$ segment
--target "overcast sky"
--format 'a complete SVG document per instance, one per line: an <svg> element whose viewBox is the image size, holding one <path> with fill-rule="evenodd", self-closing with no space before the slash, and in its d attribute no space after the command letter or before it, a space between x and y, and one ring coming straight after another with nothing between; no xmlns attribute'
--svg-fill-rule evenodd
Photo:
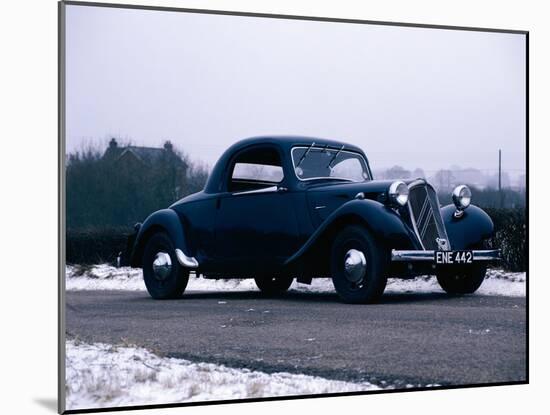
<svg viewBox="0 0 550 415"><path fill-rule="evenodd" d="M499 147L503 150L503 168L515 176L525 170L525 35L303 21L121 9L67 5L66 81L67 91L67 152L75 151L85 142L95 142L104 147L111 136L127 139L138 145L159 146L168 139L193 158L212 165L230 144L242 138L261 135L304 135L338 139L364 148L374 169L399 165L411 169L417 167L430 171L455 165L493 170L497 168Z"/></svg>

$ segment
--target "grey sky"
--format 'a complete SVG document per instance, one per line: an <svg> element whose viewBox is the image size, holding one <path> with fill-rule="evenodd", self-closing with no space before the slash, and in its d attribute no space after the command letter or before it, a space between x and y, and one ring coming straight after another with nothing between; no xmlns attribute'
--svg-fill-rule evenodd
<svg viewBox="0 0 550 415"><path fill-rule="evenodd" d="M398 164L408 168L421 167L428 171L455 165L485 169L496 169L498 148L502 148L504 168L515 176L525 170L525 35L348 24L75 6L67 6L67 152L75 151L85 140L105 144L111 135L129 139L137 145L161 145L167 138L193 158L212 164L231 143L245 137L274 134L296 134L341 139L364 148L374 169Z"/></svg>

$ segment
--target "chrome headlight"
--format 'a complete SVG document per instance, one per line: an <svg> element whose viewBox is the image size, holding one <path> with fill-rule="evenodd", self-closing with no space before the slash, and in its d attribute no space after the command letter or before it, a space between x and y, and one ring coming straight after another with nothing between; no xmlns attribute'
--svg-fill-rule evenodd
<svg viewBox="0 0 550 415"><path fill-rule="evenodd" d="M467 185L459 185L453 190L452 195L452 199L458 211L462 211L466 209L470 205L471 201L471 192Z"/></svg>
<svg viewBox="0 0 550 415"><path fill-rule="evenodd" d="M391 203L400 206L404 206L408 203L409 191L408 186L404 182L400 181L395 181L389 186L388 193L389 199Z"/></svg>

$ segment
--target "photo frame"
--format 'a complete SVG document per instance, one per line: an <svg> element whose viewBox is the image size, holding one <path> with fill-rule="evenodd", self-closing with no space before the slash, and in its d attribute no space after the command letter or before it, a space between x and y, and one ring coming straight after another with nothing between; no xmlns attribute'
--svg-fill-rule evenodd
<svg viewBox="0 0 550 415"><path fill-rule="evenodd" d="M356 394L398 392L432 389L498 385L523 384L528 382L528 327L527 323L528 261L528 109L527 105L528 85L528 32L496 29L469 28L298 16L291 16L76 2L59 2L60 33L59 58L60 206L59 353L59 411L68 413L110 410L117 408L157 408L201 404L351 395ZM479 167L453 168L449 165L429 171L418 163L411 167L400 166L408 157L386 158L383 162L375 161L360 134L354 135L362 119L358 113L353 114L354 107L362 108L366 100L372 110L382 107L394 109L401 103L422 103L416 112L401 111L395 119L406 120L408 131L419 132L414 137L419 140L432 129L452 136L456 132L441 120L454 121L453 127L465 125L464 137L444 142L439 153L434 150L422 159L425 163L440 159L442 154L450 154ZM414 30L422 31L424 40L441 33L459 35L489 35L491 39L476 50L465 48L462 55L479 58L473 68L486 70L480 81L475 75L469 75L495 96L485 102L478 102L485 90L465 88L469 65L457 69L456 83L462 87L462 91L441 74L458 63L444 60L440 54L428 65L418 63L403 71L397 71L414 55L411 50L401 51L406 57L399 60L399 49L384 48L384 36L378 33L380 45L373 49L386 58L386 72L375 66L376 58L369 62L371 66L360 66L349 52L358 43L356 36L363 28L370 37L368 30L408 30L406 38L419 48L412 51L419 53L422 43L411 34ZM203 28L202 35L215 27L219 29L221 20L228 26L218 34L233 35L241 30L241 42L229 41L221 48L217 43L223 36L210 40L217 47L214 60L200 61L201 53L212 49L198 47L191 53L199 62L194 70L185 58L175 66L167 59L168 53L156 60L142 55L145 43L134 45L136 51L125 56L126 60L111 59L109 72L90 71L92 45L96 42L95 57L99 57L112 46L110 58L116 58L123 50L120 45L133 45L130 33L139 34L148 27L155 27L155 33L162 39L162 27L171 37L176 29L187 26L175 21L186 16L189 26L192 18L204 20L193 29ZM150 138L152 129L161 127L164 111L169 112L169 105L146 115L156 120L149 125L138 117L142 105L147 109L151 108L135 98L152 96L151 101L161 103L158 91L170 91L170 85L185 96L185 87L195 90L187 98L193 105L184 106L194 115L189 119L207 131L196 140ZM334 212L343 205L342 200L360 208L347 207L357 216L370 201L373 207L365 217L383 212L392 218L409 216L404 226L406 234L420 246L409 246L394 241L387 253L376 245L393 221L379 219L383 229L377 232L368 226L367 237L353 228L358 223L349 222L318 238L324 226L329 230L327 219L334 220ZM264 269L276 269L281 273L280 265L318 241L341 242L347 248L346 235L349 240L363 240L362 244L341 251L342 281L328 278L329 273L337 274L339 268L314 269L302 274L300 267L339 255L337 248L315 251L301 263L288 271L291 284L306 283L306 288L291 288L290 297L284 297L286 281L264 279L254 282L250 277ZM416 271L418 264L451 269L449 262L467 262L471 260L490 261L499 259L504 266L490 267L482 284L491 286L479 294L463 293L471 288L445 283L445 271L440 277L439 285L434 277L421 277L431 270ZM334 355L342 346L334 336L343 327L347 336L358 334L360 325L371 312L378 316L376 328L384 322L388 325L371 335L372 349L364 346L362 358L374 355L382 358L365 366L354 367L348 362L341 363ZM175 334L163 344L162 335L176 333L181 324L170 317L183 312L190 304L207 323L217 322L216 333L219 337L223 329L232 328L236 331L229 336L232 353L224 354L228 344L214 347L200 339L213 335L208 329L209 325L192 330L192 340L182 340ZM395 338L415 340L416 348L430 337L445 345L435 361L446 363L426 377L417 374L433 364L422 347L416 349L417 353L394 365L378 351ZM490 359L472 375L448 361L453 344L478 345L493 349L501 336L515 339L499 351L494 360ZM385 95L391 88L379 90L377 99L365 99L365 94L344 98L337 92L358 90L363 74L349 69L374 67L381 75L390 73L391 84L403 87L401 94ZM134 251L142 236L146 234L150 226L166 226L168 240L159 239L150 256L150 271L156 286L142 281L141 271L132 269ZM357 282L373 271L365 264L381 266L384 255L391 256L392 277L400 273L411 274L409 280L393 282L383 298L379 289L365 294L368 284L357 287ZM395 137L392 145L374 152L377 161L385 154L396 154L402 147L406 155L424 154L417 147L436 149L435 141L428 140L420 146L398 137L400 130L386 121L368 132L391 130ZM208 277L189 281L190 293L176 300L154 301L150 298L180 297L179 288L164 291L167 285L162 278L163 273L174 274L176 265ZM280 42L286 30L296 32L288 38L296 41L294 54L288 54L289 41L278 52L279 56L292 57L291 63L302 62L291 69L268 54L275 52L264 44L246 47L245 41L270 32L272 46ZM474 323L460 306L467 302L481 302L490 315L502 314L504 308L513 325L495 330L498 319ZM450 230L463 217L479 217L466 231L460 227L456 234L473 233L490 225L483 219L488 216L495 227L486 232L492 236L462 244ZM160 323L147 326L149 340L141 342L136 332L128 328L146 321L151 310L170 320L172 325L162 332L156 329ZM348 75L331 78L331 71L311 71L303 57L306 51L312 55L338 56L331 70ZM203 186L209 201L196 212L190 207L172 208L180 222L174 222L173 214L163 212L184 196L194 203ZM504 118L513 138L500 139L474 134L476 129L488 124L494 129ZM142 76L157 69L157 75L173 67L188 69L194 82L180 82L174 73L169 74L170 82L158 84L159 76ZM203 223L197 228L186 228L196 235L195 241L208 241L188 248L187 242L176 242L181 235L169 229L168 223L179 223L180 227ZM441 312L446 307L460 323L436 329L427 324ZM212 107L217 109L214 114L234 113L226 119L217 116L211 125L220 125L232 132L218 142L214 138L223 128L211 128L206 111ZM242 87L250 84L257 85L263 83L267 86L271 81L275 86L266 99L259 100L257 95ZM336 320L322 328L314 318L293 320L302 312L307 314L309 312L328 320L331 316ZM419 313L415 335L400 330L413 312ZM182 143L197 148L196 152L209 161L194 164L189 149L180 152ZM228 204L231 208L225 217L210 225L209 221L219 209L218 205ZM132 142L133 134L118 130L135 125L148 133L141 136L136 132L138 142ZM189 379L199 380L186 387L185 393L170 395L170 385L189 385ZM314 30L329 30L324 40L337 38L338 42L316 42L320 38L310 34ZM288 217L295 217L296 238L285 234ZM251 195L265 197L259 204L241 204L242 196ZM124 122L122 127L105 127L118 117L122 119L130 114L133 120ZM147 223L144 211L127 209L139 205L149 213L164 211ZM111 378L105 362L110 362L125 376ZM139 190L141 184L160 191L148 199L146 193ZM148 44L151 54L165 50L165 43ZM425 194L417 207L410 202L411 194L421 192ZM426 176L423 182L415 182L414 169L423 169ZM111 13L133 13L133 29L128 19L118 18ZM427 86L431 83L448 88L443 95L441 89L413 88L417 85ZM450 244L451 249L431 239L423 239L431 233ZM137 385L143 398L143 386L150 389L150 395L140 400L137 392L130 390ZM221 71L215 64L224 48L227 54ZM324 180L318 191L304 188L320 178ZM157 13L172 21L167 24L160 18L154 25L148 20ZM435 110L447 107L451 109L438 111L438 122L426 123ZM419 78L422 71L414 72L419 67L433 69L429 77ZM129 63L153 61L152 67L125 66ZM315 102L325 103L333 100L339 104L312 109ZM102 142L99 149L89 139L94 131ZM493 154L495 167L485 170L488 154ZM392 327L386 316L386 312L399 314ZM483 201L482 209L469 206L469 199ZM181 126L174 112L169 119L183 131L190 132ZM378 302L378 306L349 305L355 302ZM297 326L305 335L298 343L294 331ZM485 119L469 110L473 101ZM423 96L428 96L440 105L427 106ZM487 56L498 56L501 60L491 66ZM321 285L312 284L320 273L325 277ZM504 61L515 70L502 74ZM95 24L83 24L92 20L89 15L92 10L96 13ZM502 252L502 241L513 247L511 251ZM346 338L361 345L362 336ZM124 310L125 304L137 304L131 312ZM476 353L467 348L462 353L474 358ZM513 39L497 46L500 36ZM179 52L194 48L191 42L185 44ZM233 98L247 96L246 106ZM254 254L243 259L242 247ZM114 386L112 390L97 390L100 385ZM203 35L194 38L199 43L209 41ZM223 275L216 262L220 262L229 275ZM275 342L279 332L288 342ZM331 139L339 135L349 135L353 139ZM352 64L340 65L345 54ZM159 396L171 396L167 402L153 398ZM354 120L356 129L346 127L349 120ZM446 204L438 220L439 203ZM484 150L482 138L493 146ZM105 30L103 36L94 31L98 26ZM300 23L311 24L306 31L299 27ZM301 228L305 218L311 222L309 227ZM165 134L174 134L178 129L167 128ZM79 11L79 16L66 14L68 10ZM507 161L516 164L511 168L502 167ZM322 357L321 350L329 349L329 356ZM286 196L293 196L287 205L282 200ZM273 343L268 348L263 339L271 339ZM230 84L238 84L242 88L234 91ZM111 91L114 98L107 99L105 91ZM118 99L117 105L107 106L109 101ZM455 48L462 40L449 41ZM452 380L438 383L444 377L449 375ZM297 112L305 119L309 118L309 123L296 117ZM247 141L237 141L248 136L257 136ZM394 349L405 355L408 348ZM430 45L439 53L446 49ZM475 246L482 239L488 246ZM459 148L449 152L449 143ZM145 257L146 246L145 242L140 252ZM175 97L166 92L167 102ZM376 123L363 112L373 127ZM295 353L310 348L315 352ZM236 77L241 71L243 77L240 83ZM373 281L374 286L380 287L383 282ZM345 31L336 36L336 27ZM468 38L468 47L477 43ZM136 91L144 91L144 95L132 95ZM318 60L327 65L332 59ZM75 93L83 84L89 87ZM116 108L129 108L126 114ZM334 124L330 122L330 114L335 116ZM314 360L327 361L318 366ZM109 29L117 34L109 38ZM333 157L339 166L333 169ZM408 197L402 206L398 200ZM168 247L167 253L159 249L163 246ZM441 288L453 295L448 298ZM250 57L247 62L236 57ZM332 183L341 178L346 183ZM417 362L416 372L410 362ZM67 395L72 399L65 407ZM109 39L123 42L110 44ZM296 200L302 191L304 199ZM119 228L105 232L106 227ZM461 119L455 114L468 114ZM345 325L341 322L343 318L349 318ZM123 22L124 30L116 29ZM259 74L255 83L252 74ZM468 142L468 133L475 137ZM298 102L295 108L288 102ZM256 130L248 134L239 131ZM115 399L105 399L114 393ZM317 327L313 334L307 330ZM270 110L258 111L262 106ZM217 232L226 239L218 239ZM252 67L248 72L242 66ZM320 128L311 128L319 122ZM209 396L204 390L213 390ZM93 315L102 317L94 321ZM111 76L119 81L112 83ZM139 68L144 71L134 75ZM222 277L232 277L227 282ZM337 111L338 107L349 111ZM412 123L416 117L419 124ZM171 184L164 189L162 184ZM370 81L369 87L377 83ZM191 289L193 281L198 283ZM430 310L422 312L424 306ZM265 352L271 348L277 351Z"/></svg>

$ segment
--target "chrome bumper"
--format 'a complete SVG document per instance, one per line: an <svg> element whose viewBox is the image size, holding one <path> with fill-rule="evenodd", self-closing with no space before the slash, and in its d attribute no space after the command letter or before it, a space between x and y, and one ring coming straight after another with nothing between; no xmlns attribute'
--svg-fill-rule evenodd
<svg viewBox="0 0 550 415"><path fill-rule="evenodd" d="M434 262L435 254L436 251L432 250L392 250L391 255L391 261L394 262L418 262L417 261ZM500 250L496 249L497 250L472 250L474 261L493 261L501 259Z"/></svg>

